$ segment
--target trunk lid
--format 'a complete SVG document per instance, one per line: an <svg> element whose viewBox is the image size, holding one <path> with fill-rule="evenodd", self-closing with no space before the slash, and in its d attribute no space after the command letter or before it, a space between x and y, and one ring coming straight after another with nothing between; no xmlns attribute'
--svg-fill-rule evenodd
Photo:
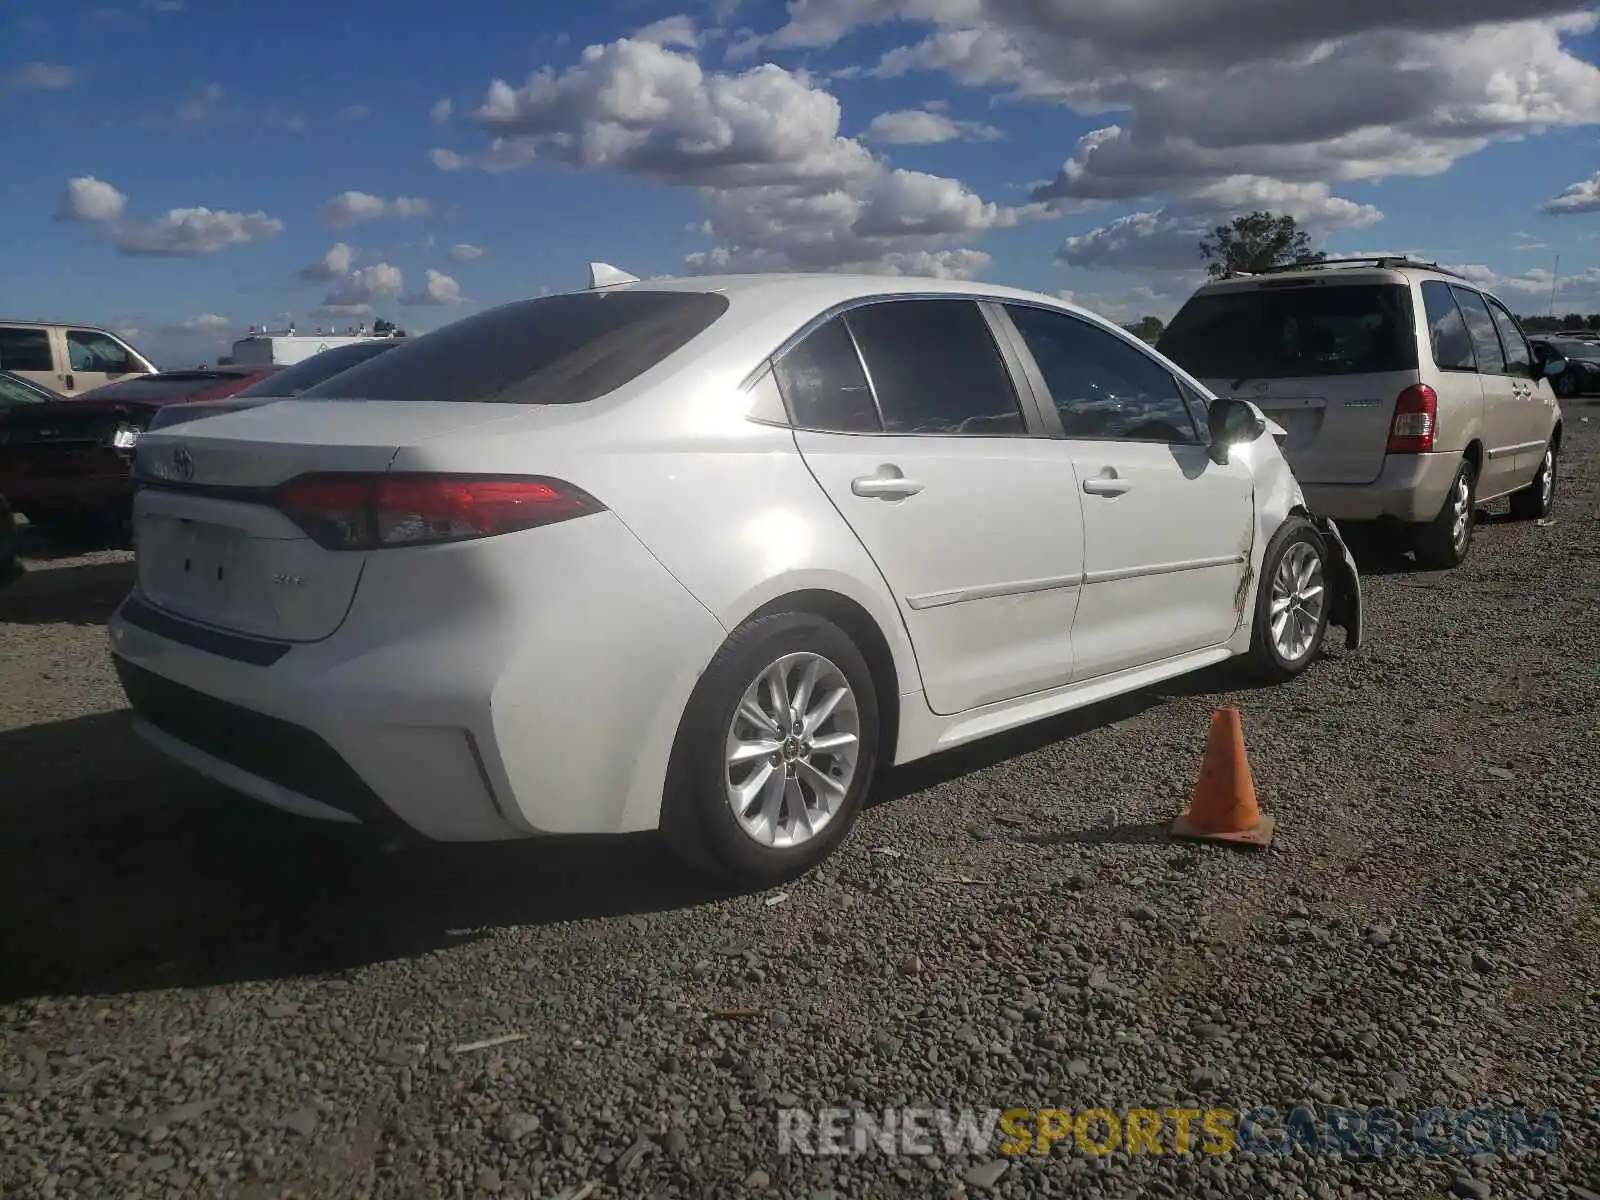
<svg viewBox="0 0 1600 1200"><path fill-rule="evenodd" d="M1419 381L1415 372L1333 377L1289 378L1253 381L1232 379L1201 379L1207 388L1218 396L1233 396L1253 403L1288 433L1281 451L1299 481L1304 484L1367 484L1378 478L1383 467L1394 410L1401 391Z"/></svg>
<svg viewBox="0 0 1600 1200"><path fill-rule="evenodd" d="M66 399L0 408L0 448L71 446L81 448L86 444L109 444L113 434L122 425L144 426L154 410L148 405L122 402L104 402L92 399Z"/></svg>
<svg viewBox="0 0 1600 1200"><path fill-rule="evenodd" d="M314 472L385 472L405 446L518 415L502 405L279 401L151 432L140 441L135 458L140 485L133 506L139 589L148 602L177 616L222 629L293 642L317 641L332 635L342 623L355 596L367 554L323 549L273 505L273 489L299 475Z"/></svg>

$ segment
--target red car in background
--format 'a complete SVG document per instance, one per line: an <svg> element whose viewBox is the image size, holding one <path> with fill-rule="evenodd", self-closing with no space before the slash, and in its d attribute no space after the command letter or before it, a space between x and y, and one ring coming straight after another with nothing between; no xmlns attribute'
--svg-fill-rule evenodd
<svg viewBox="0 0 1600 1200"><path fill-rule="evenodd" d="M277 364L177 370L146 375L103 386L80 398L0 407L0 495L48 539L69 542L97 540L125 528L130 517L133 490L130 467L137 440L159 410L170 404L213 401L229 397L281 369Z"/></svg>

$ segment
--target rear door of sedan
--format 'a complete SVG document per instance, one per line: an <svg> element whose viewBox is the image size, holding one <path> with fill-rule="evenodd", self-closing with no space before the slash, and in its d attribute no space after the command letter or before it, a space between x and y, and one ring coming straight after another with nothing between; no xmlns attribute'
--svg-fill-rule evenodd
<svg viewBox="0 0 1600 1200"><path fill-rule="evenodd" d="M1082 492L1085 577L1073 631L1078 680L1098 677L1221 646L1237 631L1248 594L1248 567L1255 535L1254 482L1250 470L1237 456L1227 465L1210 460L1202 399L1140 344L1064 311L1008 302L1003 309L1025 349L1036 392L1047 402Z"/></svg>
<svg viewBox="0 0 1600 1200"><path fill-rule="evenodd" d="M779 358L775 371L806 466L873 559L895 599L913 646L930 708L944 716L1066 685L1075 673L1071 633L1083 567L1081 508L1072 469L1049 439L1031 392L1019 387L991 326L988 306L962 296L877 299L831 317Z"/></svg>

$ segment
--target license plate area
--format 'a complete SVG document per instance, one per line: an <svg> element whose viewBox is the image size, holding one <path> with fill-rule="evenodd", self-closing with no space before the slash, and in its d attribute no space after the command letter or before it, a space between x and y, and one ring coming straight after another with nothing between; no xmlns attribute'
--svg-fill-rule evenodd
<svg viewBox="0 0 1600 1200"><path fill-rule="evenodd" d="M1321 400L1284 402L1275 400L1272 406L1258 404L1264 415L1282 427L1286 434L1283 453L1293 467L1297 465L1296 459L1313 451L1321 433L1326 408Z"/></svg>
<svg viewBox="0 0 1600 1200"><path fill-rule="evenodd" d="M157 606L204 621L225 624L244 616L255 588L248 574L252 539L242 530L226 525L165 515L147 514L140 516L138 532L138 570L140 586L146 597Z"/></svg>

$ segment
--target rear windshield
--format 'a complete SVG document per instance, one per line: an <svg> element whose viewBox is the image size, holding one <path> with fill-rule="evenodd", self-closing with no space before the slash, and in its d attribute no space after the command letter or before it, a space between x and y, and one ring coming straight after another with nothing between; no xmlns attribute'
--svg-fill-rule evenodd
<svg viewBox="0 0 1600 1200"><path fill-rule="evenodd" d="M726 296L708 292L605 290L517 301L458 321L403 344L303 392L298 399L487 402L527 404L581 403L604 396L656 365L711 325L729 307Z"/></svg>
<svg viewBox="0 0 1600 1200"><path fill-rule="evenodd" d="M235 373L190 371L144 376L104 386L84 395L95 400L123 400L164 399L209 391L240 377Z"/></svg>
<svg viewBox="0 0 1600 1200"><path fill-rule="evenodd" d="M351 345L324 351L272 374L237 393L239 397L271 396L280 397L295 396L337 374L399 345L398 340Z"/></svg>
<svg viewBox="0 0 1600 1200"><path fill-rule="evenodd" d="M1193 375L1213 379L1261 379L1334 376L1415 370L1418 364L1409 288L1400 284L1311 285L1270 287L1196 295L1180 310L1158 340L1157 349Z"/></svg>
<svg viewBox="0 0 1600 1200"><path fill-rule="evenodd" d="M31 403L49 399L48 395L33 388L21 380L8 375L0 374L0 405Z"/></svg>

